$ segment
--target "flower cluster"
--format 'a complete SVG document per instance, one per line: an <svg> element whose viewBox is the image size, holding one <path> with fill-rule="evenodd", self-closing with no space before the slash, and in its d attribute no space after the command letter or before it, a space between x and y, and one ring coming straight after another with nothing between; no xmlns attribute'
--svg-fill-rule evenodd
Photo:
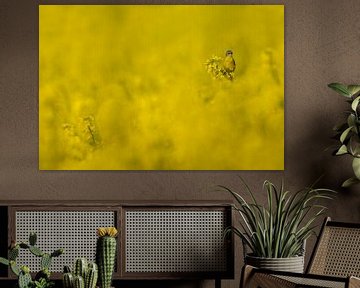
<svg viewBox="0 0 360 288"><path fill-rule="evenodd" d="M223 57L213 56L206 60L205 64L207 72L215 79L224 79L233 80L233 74L235 73L227 71L223 66Z"/></svg>

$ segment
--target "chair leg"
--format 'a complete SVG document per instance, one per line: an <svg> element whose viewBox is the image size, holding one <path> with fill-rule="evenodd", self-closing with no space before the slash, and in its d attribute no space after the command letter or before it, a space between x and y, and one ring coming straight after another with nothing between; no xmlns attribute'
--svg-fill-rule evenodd
<svg viewBox="0 0 360 288"><path fill-rule="evenodd" d="M253 267L249 265L244 265L244 267L242 269L241 277L239 285L239 288L244 288L248 287L249 283L250 283L251 277L253 273L254 267Z"/></svg>

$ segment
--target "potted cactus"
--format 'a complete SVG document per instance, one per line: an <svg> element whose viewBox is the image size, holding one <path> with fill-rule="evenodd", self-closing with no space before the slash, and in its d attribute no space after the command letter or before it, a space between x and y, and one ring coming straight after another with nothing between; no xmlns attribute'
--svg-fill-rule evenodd
<svg viewBox="0 0 360 288"><path fill-rule="evenodd" d="M74 269L72 273L70 267L66 266L64 267L63 280L63 288L95 288L97 283L98 275L98 268L96 263L89 262L84 258L78 258L74 264Z"/></svg>
<svg viewBox="0 0 360 288"><path fill-rule="evenodd" d="M11 271L18 277L18 288L48 288L53 286L54 284L50 279L50 266L54 257L57 257L63 254L63 249L58 249L51 253L47 253L43 252L40 248L36 246L37 238L36 233L30 233L29 239L29 243L19 242L20 243L12 242L8 252L8 259L0 257L0 263L6 265L10 266ZM31 276L29 267L25 265L19 266L16 262L20 249L24 249L27 250L34 255L41 258L40 263L41 269L35 276L34 281Z"/></svg>
<svg viewBox="0 0 360 288"><path fill-rule="evenodd" d="M99 270L99 288L111 288L112 277L114 270L115 261L116 257L116 245L117 247L116 237L118 233L117 229L114 227L101 227L97 229L97 237L98 235L96 250L96 259Z"/></svg>

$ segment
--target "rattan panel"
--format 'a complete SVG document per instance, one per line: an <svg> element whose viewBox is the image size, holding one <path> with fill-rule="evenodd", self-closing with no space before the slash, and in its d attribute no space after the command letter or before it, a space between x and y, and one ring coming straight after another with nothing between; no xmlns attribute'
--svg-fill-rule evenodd
<svg viewBox="0 0 360 288"><path fill-rule="evenodd" d="M330 288L344 288L346 287L345 282L345 278L343 282L327 280L311 278L306 278L291 276L281 276L277 275L275 276L295 284L296 284L296 287L320 287L325 288L323 287Z"/></svg>
<svg viewBox="0 0 360 288"><path fill-rule="evenodd" d="M96 228L104 226L115 226L115 211L16 211L16 240L28 242L28 236L31 231L35 231L38 236L38 242L37 246L45 252L51 253L56 249L61 248L65 248L65 253L53 261L50 271L54 272L62 272L64 265L71 265L77 257L85 257L90 260L95 260L96 236ZM39 271L40 258L34 256L28 251L21 251L18 258L18 262L28 265L32 271Z"/></svg>
<svg viewBox="0 0 360 288"><path fill-rule="evenodd" d="M143 272L147 273L160 272L221 272L226 271L226 251L223 239L223 233L226 223L225 215L224 211L216 211L162 210L141 210L137 211L126 211L125 216L126 225L125 229L125 248L126 252L125 269L126 272Z"/></svg>
<svg viewBox="0 0 360 288"><path fill-rule="evenodd" d="M322 240L320 244L313 264L310 270L310 273L335 276L353 276L360 277L360 229L349 228L345 227L333 227L329 226L324 229Z"/></svg>

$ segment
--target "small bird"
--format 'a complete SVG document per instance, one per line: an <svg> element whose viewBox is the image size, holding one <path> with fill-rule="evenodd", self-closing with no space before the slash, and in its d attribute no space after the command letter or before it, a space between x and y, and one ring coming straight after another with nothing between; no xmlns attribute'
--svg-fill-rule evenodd
<svg viewBox="0 0 360 288"><path fill-rule="evenodd" d="M233 73L235 71L236 65L235 61L233 57L233 52L231 50L227 50L226 52L226 56L224 60L223 65L224 68L227 73Z"/></svg>
<svg viewBox="0 0 360 288"><path fill-rule="evenodd" d="M225 54L225 58L217 56L213 56L208 59L207 60L204 64L205 64L207 72L215 79L224 79L224 78L229 80L232 81L234 77L234 73L236 66L235 61L233 57L233 53L231 50L227 50Z"/></svg>

